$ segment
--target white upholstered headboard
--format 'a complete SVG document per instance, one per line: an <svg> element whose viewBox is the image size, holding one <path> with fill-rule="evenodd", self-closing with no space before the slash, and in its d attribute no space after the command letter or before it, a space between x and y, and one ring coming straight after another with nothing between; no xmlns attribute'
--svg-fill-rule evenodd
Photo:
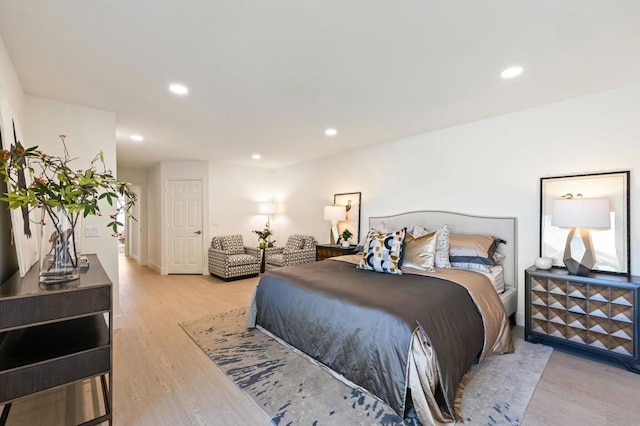
<svg viewBox="0 0 640 426"><path fill-rule="evenodd" d="M375 227L382 222L386 223L389 228L395 229L411 225L420 225L433 231L445 224L449 224L451 233L468 234L480 234L491 235L505 240L508 244L500 244L497 251L506 256L502 263L504 267L505 291L501 296L508 315L515 313L517 308L517 290L518 286L517 273L517 217L489 217L442 211L414 211L389 216L369 217L369 227Z"/></svg>

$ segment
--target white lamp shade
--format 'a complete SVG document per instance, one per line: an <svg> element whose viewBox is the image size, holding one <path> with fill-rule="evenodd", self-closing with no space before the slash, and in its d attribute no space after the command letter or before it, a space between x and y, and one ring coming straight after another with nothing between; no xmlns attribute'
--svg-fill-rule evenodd
<svg viewBox="0 0 640 426"><path fill-rule="evenodd" d="M263 214L268 215L277 213L277 203L271 202L260 202L258 205L258 210L259 214Z"/></svg>
<svg viewBox="0 0 640 426"><path fill-rule="evenodd" d="M324 206L324 220L335 221L342 221L346 220L346 206Z"/></svg>
<svg viewBox="0 0 640 426"><path fill-rule="evenodd" d="M610 205L608 199L598 199L581 198L577 199L567 199L555 200L553 203L553 211L551 224L558 227L575 228L610 228Z"/></svg>

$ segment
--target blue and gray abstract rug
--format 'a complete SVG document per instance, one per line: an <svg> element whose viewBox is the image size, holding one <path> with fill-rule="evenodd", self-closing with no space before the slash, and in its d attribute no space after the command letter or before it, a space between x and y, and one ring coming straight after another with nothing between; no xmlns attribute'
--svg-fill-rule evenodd
<svg viewBox="0 0 640 426"><path fill-rule="evenodd" d="M217 366L270 417L273 425L420 425L410 408L403 419L390 408L368 392L350 387L335 378L323 368L312 362L304 355L282 344L259 330L248 330L245 325L246 309L239 309L181 324L183 329ZM515 338L516 350L514 354L490 357L472 368L471 379L464 389L461 411L466 425L519 425L552 351L550 347L532 344Z"/></svg>

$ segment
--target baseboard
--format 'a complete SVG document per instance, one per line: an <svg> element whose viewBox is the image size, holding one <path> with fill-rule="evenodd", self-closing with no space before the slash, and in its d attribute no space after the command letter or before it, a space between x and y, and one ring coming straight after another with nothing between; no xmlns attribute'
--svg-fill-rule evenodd
<svg viewBox="0 0 640 426"><path fill-rule="evenodd" d="M120 313L119 315L115 315L113 318L113 328L114 330L121 329L122 327L122 316Z"/></svg>
<svg viewBox="0 0 640 426"><path fill-rule="evenodd" d="M133 255L133 254L129 256L129 257L138 263L142 263L140 261L140 257L137 255Z"/></svg>
<svg viewBox="0 0 640 426"><path fill-rule="evenodd" d="M151 269L159 273L161 273L161 269L160 265L158 265L152 262L149 262L148 265Z"/></svg>

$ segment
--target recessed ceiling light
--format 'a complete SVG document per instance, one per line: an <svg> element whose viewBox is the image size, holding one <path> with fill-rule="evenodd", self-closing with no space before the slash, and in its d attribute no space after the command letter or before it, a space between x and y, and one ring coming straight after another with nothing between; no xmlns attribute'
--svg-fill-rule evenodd
<svg viewBox="0 0 640 426"><path fill-rule="evenodd" d="M130 136L131 140L139 142L144 140L143 136L136 134Z"/></svg>
<svg viewBox="0 0 640 426"><path fill-rule="evenodd" d="M522 74L523 70L523 68L519 66L515 66L506 69L502 71L501 76L504 79L509 79L514 78Z"/></svg>
<svg viewBox="0 0 640 426"><path fill-rule="evenodd" d="M252 159L257 160L261 159L261 155L259 154L253 154L252 157Z"/></svg>
<svg viewBox="0 0 640 426"><path fill-rule="evenodd" d="M170 91L176 94L183 95L187 94L189 90L188 89L187 87L181 84L180 84L174 83L176 84L171 84L169 87Z"/></svg>
<svg viewBox="0 0 640 426"><path fill-rule="evenodd" d="M337 130L334 128L327 128L325 131L325 135L328 136L335 136L337 134Z"/></svg>

